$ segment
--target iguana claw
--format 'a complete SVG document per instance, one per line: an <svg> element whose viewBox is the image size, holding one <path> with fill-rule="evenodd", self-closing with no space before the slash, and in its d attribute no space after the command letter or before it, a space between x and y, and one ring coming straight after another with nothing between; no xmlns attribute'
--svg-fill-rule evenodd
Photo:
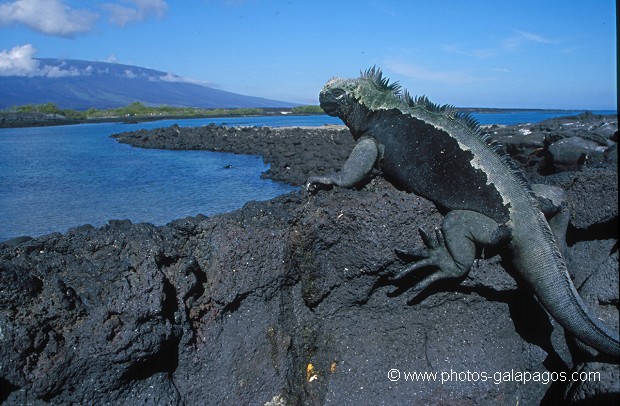
<svg viewBox="0 0 620 406"><path fill-rule="evenodd" d="M395 275L390 278L390 281L396 281L420 269L430 267L437 267L438 269L418 282L413 288L414 293L414 297L416 296L432 283L438 280L457 276L461 273L455 265L452 256L447 248L445 239L443 234L439 228L435 228L434 233L428 233L420 228L419 231L426 248L408 251L397 249L396 251L397 255L405 256L419 259L410 263Z"/></svg>
<svg viewBox="0 0 620 406"><path fill-rule="evenodd" d="M334 181L330 177L324 176L313 176L308 178L307 182L305 186L306 190L311 194L315 193L319 190L328 189L334 185Z"/></svg>

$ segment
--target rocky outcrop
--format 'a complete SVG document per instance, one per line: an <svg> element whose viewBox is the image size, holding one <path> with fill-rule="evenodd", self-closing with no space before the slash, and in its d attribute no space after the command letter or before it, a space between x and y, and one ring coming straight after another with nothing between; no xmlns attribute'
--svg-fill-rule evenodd
<svg viewBox="0 0 620 406"><path fill-rule="evenodd" d="M31 112L17 112L13 113L5 112L0 112L0 128L31 127L39 126L56 125L74 124L78 122L78 120L68 119L65 116L57 114L50 114Z"/></svg>
<svg viewBox="0 0 620 406"><path fill-rule="evenodd" d="M180 150L202 150L261 155L271 168L262 175L264 177L298 186L304 184L310 174L321 175L339 169L355 145L349 130L343 126L305 127L284 127L280 128L260 127L228 127L211 124L200 127L180 127L176 125L165 128L122 133L113 135L118 141L135 147Z"/></svg>
<svg viewBox="0 0 620 406"><path fill-rule="evenodd" d="M511 126L503 126L495 125L486 127L485 132L492 138L502 144L514 160L519 163L526 174L532 178L568 170L576 170L584 166L605 163L617 164L618 121L616 115L601 116L589 113L585 113L578 116L554 118L533 124L528 123Z"/></svg>
<svg viewBox="0 0 620 406"><path fill-rule="evenodd" d="M299 191L265 202L247 204L242 210L216 216L180 219L162 227L116 220L99 229L87 226L30 240L10 241L0 245L0 401L10 404L60 403L275 405L320 404L455 404L540 403L619 400L617 367L603 357L595 362L546 315L522 281L511 276L509 262L503 263L498 256L481 260L462 282L444 282L410 303L408 293L411 279L394 286L387 279L400 265L393 248L422 246L417 227L432 228L443 218L429 201L396 189L378 176L359 190L334 189L311 196ZM567 186L571 205L576 208L569 232L571 270L586 300L607 323L618 328L617 202L609 202L610 215L589 215L583 204L590 194L604 195L617 186L617 171L602 168L544 178L549 183ZM573 371L600 373L576 375L586 381L568 382ZM584 178L589 188L580 187Z"/></svg>
<svg viewBox="0 0 620 406"><path fill-rule="evenodd" d="M120 142L143 148L186 150L204 150L261 155L271 167L262 176L275 180L301 186L310 175L322 175L340 169L355 144L347 128L342 126L307 127L303 128L229 127L212 124L201 127L180 127L176 125L166 128L128 132L112 135ZM617 116L602 116L585 113L581 116L556 118L533 124L522 124L510 126L485 126L482 131L504 146L506 151L521 167L529 178L535 180L544 175L605 163L617 165Z"/></svg>

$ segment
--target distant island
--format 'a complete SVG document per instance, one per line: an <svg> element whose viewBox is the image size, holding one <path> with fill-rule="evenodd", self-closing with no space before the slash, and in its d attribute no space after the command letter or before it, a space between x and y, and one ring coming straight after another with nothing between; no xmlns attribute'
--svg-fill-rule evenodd
<svg viewBox="0 0 620 406"><path fill-rule="evenodd" d="M61 109L53 102L42 104L31 104L20 106L16 106L0 112L0 128L32 127L102 122L119 122L132 123L165 119L184 118L232 117L249 116L325 114L319 106L303 106L272 108L249 107L245 108L205 108L179 107L163 105L159 106L148 106L139 102L134 102L124 107L107 109L100 109L92 108L84 111L69 109Z"/></svg>

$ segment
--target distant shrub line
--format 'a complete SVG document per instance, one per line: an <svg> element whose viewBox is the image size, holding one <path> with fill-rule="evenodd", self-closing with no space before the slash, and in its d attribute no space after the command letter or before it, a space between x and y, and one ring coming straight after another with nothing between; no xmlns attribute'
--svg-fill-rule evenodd
<svg viewBox="0 0 620 406"><path fill-rule="evenodd" d="M320 106L316 105L306 105L304 106L297 106L292 109L292 113L297 114L324 114L324 112Z"/></svg>
<svg viewBox="0 0 620 406"><path fill-rule="evenodd" d="M53 102L42 104L30 104L12 107L5 112L21 112L51 114L55 114L63 116L68 119L83 120L97 118L135 117L158 116L178 116L185 117L202 116L200 117L209 116L217 117L224 116L230 116L261 115L265 114L265 110L261 108L237 108L229 109L219 108L213 109L186 107L177 107L165 105L155 106L148 106L138 102L134 102L124 107L108 109L98 109L92 108L84 111L80 111L71 109L61 109ZM298 106L291 109L292 114L322 114L323 112L319 106Z"/></svg>

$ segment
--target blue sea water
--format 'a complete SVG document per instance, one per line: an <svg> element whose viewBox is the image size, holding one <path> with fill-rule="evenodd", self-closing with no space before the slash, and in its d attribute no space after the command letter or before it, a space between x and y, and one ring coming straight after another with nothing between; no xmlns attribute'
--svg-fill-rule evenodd
<svg viewBox="0 0 620 406"><path fill-rule="evenodd" d="M10 129L0 129L0 242L18 236L37 236L53 232L63 232L72 227L84 224L105 225L109 219L125 219L162 225L178 218L200 214L210 215L238 209L250 200L267 200L295 189L289 185L259 178L261 173L268 169L261 157L199 151L174 151L141 149L118 143L109 135L121 132L166 127L176 123L181 126L200 126L212 123L234 126L320 126L326 124L342 124L337 118L326 116L267 116L251 117L168 120L134 124L106 123ZM580 112L521 111L514 112L474 114L481 124L511 124L540 121L546 118L576 114Z"/></svg>
<svg viewBox="0 0 620 406"><path fill-rule="evenodd" d="M103 225L110 219L129 219L135 222L146 222L161 225L178 218L200 214L209 215L238 209L251 200L267 200L295 189L289 185L259 178L261 173L268 169L260 156L237 155L204 151L174 151L141 149L118 143L110 134L158 125L154 123L131 125L105 123L67 126L12 129L0 129L0 241L23 235L37 236L57 231L63 232L71 227L84 224Z"/></svg>

